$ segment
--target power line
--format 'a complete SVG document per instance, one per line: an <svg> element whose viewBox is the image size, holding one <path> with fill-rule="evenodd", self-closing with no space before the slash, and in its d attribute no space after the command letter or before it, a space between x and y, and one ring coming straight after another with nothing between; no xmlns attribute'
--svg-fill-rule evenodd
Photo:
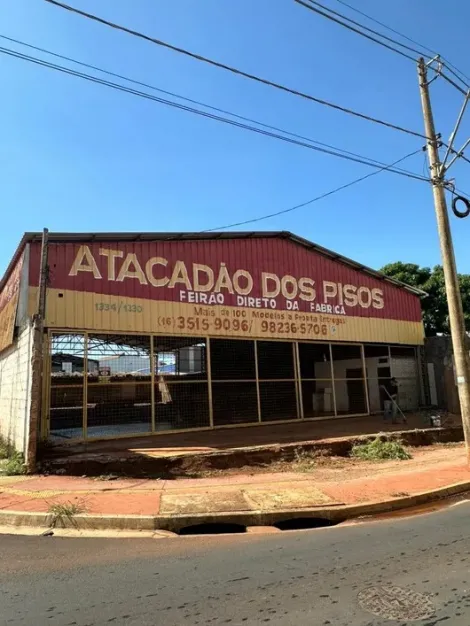
<svg viewBox="0 0 470 626"><path fill-rule="evenodd" d="M225 64L208 58L171 44L144 34L140 32L112 22L63 3L56 0L44 0L47 2L54 5L102 24L129 34L197 60L230 72L257 82L300 97L371 122L414 136L426 139L425 135L379 119L367 115L342 106L285 86L275 82L257 76Z"/></svg>
<svg viewBox="0 0 470 626"><path fill-rule="evenodd" d="M299 4L310 10L327 18L361 35L374 42L411 59L415 61L411 56L405 55L400 51L378 40L355 28L316 8L311 5L316 5L324 9L332 14L340 16L346 20L381 37L382 37L418 54L423 55L420 51L400 43L396 40L388 37L349 18L340 13L333 10L314 0L294 0ZM440 70L431 66L429 67L461 93L466 96L470 89L470 85L463 80L456 72L451 69L451 64L447 61L445 65L448 71L452 74L467 87L467 91L462 88L454 81L447 76ZM458 157L470 163L470 160L461 153ZM455 150L451 149L451 153L458 154ZM338 0L349 7L350 5ZM446 147L449 147L443 142L441 143ZM441 61L444 58L438 55ZM307 1L311 4L306 4Z"/></svg>
<svg viewBox="0 0 470 626"><path fill-rule="evenodd" d="M458 70L454 72L453 66L444 57L440 57L440 59L445 68L462 83L468 89L470 89L470 85L469 83L470 79L465 80L461 78L460 74L464 76L465 78L465 74L464 74ZM446 78L444 75L442 77ZM435 69L433 68L431 67L431 69Z"/></svg>
<svg viewBox="0 0 470 626"><path fill-rule="evenodd" d="M302 0L295 0L297 3L314 12L325 17L330 20L337 23L350 30L406 58L414 62L417 60L415 58L383 42L340 20L333 16L333 14L340 16L344 19L363 28L395 43L420 54L420 52L410 48L375 31L366 27L343 15L326 7L323 5L313 0L307 0L310 4ZM319 6L329 12L328 14L312 5Z"/></svg>
<svg viewBox="0 0 470 626"><path fill-rule="evenodd" d="M353 6L347 3L343 0L336 0L336 1L377 24L398 35L425 50L429 53L433 55L437 54L435 51L427 47L413 39L394 29L382 22L376 19Z"/></svg>
<svg viewBox="0 0 470 626"><path fill-rule="evenodd" d="M389 45L361 31L332 16L334 15L338 16L347 21L361 28L397 45L415 53L419 56L425 56L423 52L400 42L362 24L348 17L343 14L333 10L320 3L315 0L294 0L299 4L318 14L323 16L366 38L415 62L416 59ZM436 53L449 72L455 76L460 81L470 89L470 86L461 77L457 72L452 69L452 64ZM431 67L432 70L439 74L460 91L459 87L439 71ZM323 12L311 5L315 5L324 9L327 13ZM307 1L311 4L306 4Z"/></svg>
<svg viewBox="0 0 470 626"><path fill-rule="evenodd" d="M370 28L365 25L350 18L345 15L330 8L314 0L306 0L313 4L314 4L331 14L339 17L353 24L358 27L382 38L420 56L424 53L421 51L400 42L395 39L385 35L376 30ZM333 20L356 32L359 32L345 24L344 24L338 20ZM402 52L393 48L385 46L400 54L404 54ZM374 38L370 38L374 41L384 46L383 42L377 42ZM368 36L364 33L358 33L366 37ZM329 19L335 19L327 15L326 14ZM406 55L414 61L415 59ZM316 11L320 13L317 9Z"/></svg>
<svg viewBox="0 0 470 626"><path fill-rule="evenodd" d="M448 189L452 194L457 195L457 194L464 197L468 200L470 201L470 194L462 190L455 187L454 190L450 189Z"/></svg>
<svg viewBox="0 0 470 626"><path fill-rule="evenodd" d="M65 4L56 0L45 0L49 3L97 22L182 54L199 61L224 69L233 73L292 94L372 122L415 136L427 139L425 135L384 121L290 88L205 57L123 26ZM295 0L300 4L365 37L380 45L389 49L415 62L414 58L391 46L335 18L314 8L312 4L320 6L331 13L339 15L348 21L357 25L364 30L371 32L399 46L417 53L418 51L386 36L320 4L314 0L308 0L311 4L307 4L301 0ZM60 67L62 71L124 91L186 110L190 110L201 115L218 120L218 116L214 116L201 111L195 111L187 107L152 97L147 94L89 76ZM245 129L245 125L236 123L232 120L219 119ZM272 134L262 130L250 128L249 130L272 136ZM404 174L419 180L429 180L413 174ZM292 143L300 143L285 137L276 137ZM307 147L328 153L328 151L309 145ZM53 65L36 60L39 64L53 67ZM452 82L438 70L434 69L448 81ZM342 156L336 152L335 156L346 158L343 150ZM19 55L4 50L2 51L23 58ZM460 81L464 82L456 73L451 71ZM376 166L369 160L365 165ZM392 170L390 165L389 171L400 172ZM451 64L447 63L448 70Z"/></svg>
<svg viewBox="0 0 470 626"><path fill-rule="evenodd" d="M434 50L415 40L397 30L382 22L342 0L336 0L336 1L375 23L381 26L414 44L418 46L432 55L438 55L439 53ZM452 64L445 58L440 55L450 71L452 68L470 82L470 79L467 75Z"/></svg>
<svg viewBox="0 0 470 626"><path fill-rule="evenodd" d="M241 128L290 143L308 148L321 153L329 154L333 156L376 168L380 167L377 162L366 157L357 156L353 156L325 148L313 145L309 143L291 138L226 118L165 99L103 79L58 65L8 49L0 47L0 53L13 57L31 62L38 65L77 77L121 91L192 113L237 127ZM395 170L389 169L394 173L418 180L428 181L428 179L414 173L399 169Z"/></svg>
<svg viewBox="0 0 470 626"><path fill-rule="evenodd" d="M283 210L254 218L222 226L216 228L208 229L202 232L212 232L236 227L261 221L297 210L306 206L314 203L365 180L384 171L388 171L399 163L417 154L423 150L419 149L401 158L387 166L385 166L378 170L356 179L305 202Z"/></svg>
<svg viewBox="0 0 470 626"><path fill-rule="evenodd" d="M44 48L30 44L26 42L0 34L0 38L14 43L73 63L128 82L134 84L145 87L164 94L219 112L268 129L283 133L292 137L342 153L363 159L364 157L354 152L338 148L329 144L312 139L299 134L240 115L233 112L198 101L170 91L165 90L144 82L136 80L121 74L107 70L98 66L86 63L65 55L60 54ZM375 163L379 166L383 166L385 163L367 157L368 160ZM395 169L406 172L400 168ZM37 59L37 57L31 57L31 59ZM9 50L15 52L5 48L2 50ZM28 57L24 60L30 60Z"/></svg>
<svg viewBox="0 0 470 626"><path fill-rule="evenodd" d="M114 23L97 16L65 4L56 0L45 0L45 1L72 12L115 29L119 30L180 53L209 64L226 70L250 79L315 102L374 123L415 136L425 139L428 139L425 135L379 119L361 113L321 99L256 76L199 55L173 45L151 37L139 32ZM470 162L464 155L460 156L465 160ZM288 134L295 136L295 134L284 131ZM217 109L208 105L202 105L211 108ZM442 74L443 78L449 79ZM176 94L175 97L181 97ZM455 150L451 151L455 154ZM263 124L266 127L270 127Z"/></svg>

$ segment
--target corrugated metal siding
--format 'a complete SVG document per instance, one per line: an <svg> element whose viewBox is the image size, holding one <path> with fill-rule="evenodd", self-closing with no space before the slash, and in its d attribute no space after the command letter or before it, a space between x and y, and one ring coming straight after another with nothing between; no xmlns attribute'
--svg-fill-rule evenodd
<svg viewBox="0 0 470 626"><path fill-rule="evenodd" d="M147 260L156 256L168 259L167 276L178 259L185 262L191 280L192 263L206 264L214 270L216 276L221 263L225 265L231 277L239 269L248 270L254 279L252 297L262 297L260 276L263 271L280 276L290 275L295 278L308 277L314 280L317 293L316 302L323 303L321 283L327 281L379 289L383 292L384 309L345 306L347 324L353 329L356 325L358 334L363 335L366 319L372 320L370 331L371 341L383 341L382 336L397 333L399 342L400 328L394 322L421 323L421 310L419 297L386 281L382 281L285 239L251 239L186 241L100 242L87 243L103 278L94 278L92 272L79 272L75 277L69 274L80 247L79 243L52 243L49 247L50 289L72 293L76 296L67 300L67 327L76 327L75 318L83 323L83 294L90 294L94 304L87 309L86 328L113 328L113 313L96 310L96 304L110 297L132 302L136 301L171 302L174 316L187 314L186 307L179 302L181 288L155 287L149 284L141 284L136 278L127 278L123 281L108 280L108 259L99 254L100 248L119 250L125 255L132 253L136 255L144 272ZM33 242L31 249L30 275L33 286L37 286L37 280L41 246ZM152 328L154 324L152 307L144 307L138 327ZM123 331L136 329L136 323L124 316L120 323ZM230 307L237 306L236 296L224 292L224 306ZM277 297L275 310L286 311L285 298ZM310 303L297 299L301 311L310 312ZM155 274L163 276L165 267L156 266ZM116 260L116 277L123 262L121 258ZM53 304L49 302L49 312L53 312ZM338 298L328 303L340 304Z"/></svg>
<svg viewBox="0 0 470 626"><path fill-rule="evenodd" d="M15 265L12 266L0 292L0 352L11 345L14 339L14 334L17 317L18 305L21 287L21 281L23 277L24 254L18 260Z"/></svg>
<svg viewBox="0 0 470 626"><path fill-rule="evenodd" d="M16 320L16 325L21 326L24 324L29 314L29 268L30 244L26 244L24 249L20 283L19 296Z"/></svg>

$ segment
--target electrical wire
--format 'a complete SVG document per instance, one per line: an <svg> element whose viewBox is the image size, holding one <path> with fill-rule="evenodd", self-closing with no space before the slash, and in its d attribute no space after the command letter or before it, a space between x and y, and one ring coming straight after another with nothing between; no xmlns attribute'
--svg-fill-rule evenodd
<svg viewBox="0 0 470 626"><path fill-rule="evenodd" d="M427 176L427 168L428 170L427 157L426 150L423 150L424 161L423 162L423 176Z"/></svg>
<svg viewBox="0 0 470 626"><path fill-rule="evenodd" d="M456 217L461 219L470 216L470 199L467 193L462 191L458 189L451 183L446 186L446 190L451 194L451 207L452 211ZM458 202L463 203L465 207L465 211L458 208Z"/></svg>
<svg viewBox="0 0 470 626"><path fill-rule="evenodd" d="M354 32L410 60L416 62L415 58L379 40L344 22L333 16L333 14L340 16L346 20L380 36L396 43L415 52L416 51L385 36L372 29L370 29L339 13L328 8L314 0L294 0L299 4L312 11L332 21L337 23ZM327 13L312 5L318 5L330 13ZM308 1L311 4L307 4Z"/></svg>
<svg viewBox="0 0 470 626"><path fill-rule="evenodd" d="M325 100L285 86L275 82L257 76L233 67L192 52L164 41L151 37L140 32L118 24L92 14L55 0L44 0L47 2L61 8L112 28L132 35L147 41L166 48L207 64L211 65L257 82L314 102L368 121L414 136L426 139L427 137L421 133L396 125Z"/></svg>
<svg viewBox="0 0 470 626"><path fill-rule="evenodd" d="M367 115L353 110L299 91L243 71L233 67L197 54L155 38L149 36L121 25L114 23L61 2L57 0L44 0L49 3L102 24L129 34L200 61L266 85L334 109L389 128L415 136L422 138L427 139L426 135L402 127ZM314 8L312 4L315 4L334 14L339 15L348 21L357 25L368 32L372 32L382 38L392 42L399 46L417 53L418 51L356 22L355 21L324 6L314 0L308 0L311 4L307 4L301 0L294 0L309 9L363 36L384 47L389 49L414 62L414 58L399 50L339 20L326 13ZM186 110L192 110L188 107L184 107L175 103L171 103L162 99L153 97L148 94L129 89L123 86L82 74L65 68L53 67L53 64L45 63L36 59L34 62L71 74L124 91L173 106ZM21 58L26 58L26 54L22 56L2 48L2 52ZM412 174L406 174L415 179L428 181L429 179ZM216 119L217 117L198 110L198 114ZM236 123L232 120L228 121L222 119L218 121L224 121L244 128L245 125ZM395 173L399 172L392 169L393 164L389 167L385 167L378 170L379 171L386 169ZM256 128L256 132L272 136L272 134ZM454 71L450 70L460 81L466 84L458 74ZM328 153L328 151L309 145L307 147ZM299 143L286 137L276 137L294 143ZM364 179L364 177L350 183L354 184ZM447 62L446 67L456 67ZM344 155L334 154L343 158L349 158ZM364 164L375 166L370 161ZM368 175L372 175L378 172L374 172ZM304 204L294 208L300 208ZM242 223L251 223L251 221ZM193 110L190 112L197 112ZM240 225L240 223L234 225Z"/></svg>
<svg viewBox="0 0 470 626"><path fill-rule="evenodd" d="M374 42L416 62L416 59L389 45L339 20L332 15L338 16L347 21L361 28L397 45L413 52L421 56L426 56L423 52L400 42L362 24L348 17L343 14L333 10L320 3L315 0L294 0L299 4L317 13ZM462 79L457 72L452 69L453 66L440 55L436 53L443 66L469 89L469 84ZM454 83L439 70L432 67L430 68L441 76L462 92L460 87ZM326 13L310 5L316 5L328 12ZM310 3L308 6L306 2Z"/></svg>
<svg viewBox="0 0 470 626"><path fill-rule="evenodd" d="M370 173L333 189L305 202L286 209L254 218L221 226L216 228L208 229L201 232L212 232L232 228L265 220L284 214L292 212L321 200L332 195L361 182L371 177L384 171L393 171L390 169L399 163L415 155L423 150L419 149L408 154L387 166L385 166L378 170Z"/></svg>
<svg viewBox="0 0 470 626"><path fill-rule="evenodd" d="M376 168L382 168L377 161L359 155L355 156L339 152L285 136L226 118L165 99L103 79L52 63L12 50L0 47L0 53L13 57L31 62L38 65L77 77L121 91L192 113L266 136L311 149L315 151ZM418 180L425 181L430 180L418 174L399 169L389 169L394 173Z"/></svg>
<svg viewBox="0 0 470 626"><path fill-rule="evenodd" d="M330 145L278 127L264 123L260 121L237 114L233 112L192 99L170 91L165 90L144 82L133 79L124 75L107 70L98 66L86 63L65 55L60 54L44 48L30 44L29 43L0 34L0 38L8 41L73 63L125 81L134 84L192 103L242 120L272 130L283 133L292 137L339 152L359 158L364 158L362 155ZM379 166L383 166L385 163L372 159L368 159ZM395 168L405 172L400 168Z"/></svg>
<svg viewBox="0 0 470 626"><path fill-rule="evenodd" d="M406 48L420 55L424 54L420 51L400 43L396 40L388 37L353 20L340 13L333 10L314 0L294 0L299 4L310 10L323 16L383 46L403 56L406 56L414 61L415 59L404 54L400 51L378 40L355 28L316 8L311 5L316 5L321 7L332 14L337 15L366 30ZM447 62L443 64L451 74L452 74L466 86L467 90L462 89L460 86L447 76L439 69L430 66L430 69L434 71L466 97L470 89L470 85L463 80L456 72L451 69L451 64ZM470 164L470 160L462 154L459 154L459 158L461 158ZM457 150L451 149L452 154L457 154ZM445 147L449 147L443 142L442 142ZM442 56L439 60L443 61ZM311 4L306 4L308 2Z"/></svg>
<svg viewBox="0 0 470 626"><path fill-rule="evenodd" d="M452 189L448 189L452 194L456 195L458 194L459 195L464 197L468 200L470 201L470 194L462 190L455 187ZM457 194L456 193L454 192L457 192Z"/></svg>
<svg viewBox="0 0 470 626"><path fill-rule="evenodd" d="M382 38L420 56L424 53L421 51L400 42L393 38L389 37L354 20L339 12L335 11L315 0L306 0L309 2L319 7L330 14L337 16L358 27ZM356 32L366 37L369 37L364 33L358 31L336 19L319 11L316 9L311 9L317 12ZM374 41L397 52L406 56L415 62L416 58L405 55L402 52L384 44L374 38L370 38Z"/></svg>
<svg viewBox="0 0 470 626"><path fill-rule="evenodd" d="M336 0L337 2L379 25L394 33L416 45L420 47L432 55L436 55L438 53L431 49L411 38L396 30L384 23L358 9L352 5L347 3L343 0Z"/></svg>
<svg viewBox="0 0 470 626"><path fill-rule="evenodd" d="M449 192L451 195L456 196L458 195L465 198L466 200L470 201L470 194L456 187L453 181L451 180L449 181L448 181L444 184L445 190Z"/></svg>
<svg viewBox="0 0 470 626"><path fill-rule="evenodd" d="M456 71L454 70L452 65L442 57L439 57L441 62L444 67L455 77L468 89L470 89L470 79L465 80L460 77L459 73L465 76L465 74L464 74L458 70ZM439 74L438 70L433 70L435 71ZM446 78L445 76L442 77ZM433 69L435 68L430 68Z"/></svg>
<svg viewBox="0 0 470 626"><path fill-rule="evenodd" d="M337 2L377 24L381 26L423 49L433 56L440 54L434 50L415 40L395 29L371 16L342 0L336 0ZM454 76L456 71L468 81L470 81L470 77L460 70L443 56L439 55L450 71L454 70Z"/></svg>
<svg viewBox="0 0 470 626"><path fill-rule="evenodd" d="M470 164L470 159L463 154L463 152L461 153L457 150L455 148L451 148L451 153L455 155L456 155L458 154L458 158L460 158L464 160L466 162ZM442 145L446 148L448 148L448 144L442 142Z"/></svg>
<svg viewBox="0 0 470 626"><path fill-rule="evenodd" d="M315 102L374 123L402 132L425 139L428 139L425 135L379 119L361 113L292 89L231 67L196 54L157 39L152 38L144 34L106 20L102 18L65 4L56 0L45 0L46 2L80 15L108 26L170 49L188 56L234 73L250 79ZM465 161L470 162L464 155L460 155ZM202 105L214 109L208 105ZM269 126L259 123L268 128ZM457 153L453 149L452 153ZM294 136L296 134L288 133Z"/></svg>

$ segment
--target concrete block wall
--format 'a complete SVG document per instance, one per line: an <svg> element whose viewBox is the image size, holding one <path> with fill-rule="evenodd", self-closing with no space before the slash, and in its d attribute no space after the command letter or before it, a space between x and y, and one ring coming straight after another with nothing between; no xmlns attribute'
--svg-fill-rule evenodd
<svg viewBox="0 0 470 626"><path fill-rule="evenodd" d="M452 413L460 414L460 404L458 394L453 355L452 342L450 336L426 337L424 348L424 355L428 378L429 394L433 399L433 404L436 403L439 408L444 409ZM470 351L470 337L466 338L467 349Z"/></svg>
<svg viewBox="0 0 470 626"><path fill-rule="evenodd" d="M32 327L28 324L21 329L18 337L12 346L0 353L0 437L14 447L17 451L25 453L27 446L31 392Z"/></svg>

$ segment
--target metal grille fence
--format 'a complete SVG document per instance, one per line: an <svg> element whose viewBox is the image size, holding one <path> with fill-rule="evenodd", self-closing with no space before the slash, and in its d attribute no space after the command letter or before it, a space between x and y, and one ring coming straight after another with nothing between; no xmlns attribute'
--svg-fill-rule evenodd
<svg viewBox="0 0 470 626"><path fill-rule="evenodd" d="M297 391L295 357L295 342L257 341L257 348L258 374L259 380L260 406L261 422L296 419L300 416L297 398Z"/></svg>
<svg viewBox="0 0 470 626"><path fill-rule="evenodd" d="M87 405L85 428L88 438L110 437L133 433L148 433L152 431L151 353L151 337L134 335L98 334L87 334Z"/></svg>
<svg viewBox="0 0 470 626"><path fill-rule="evenodd" d="M84 392L85 388L84 380L86 371L85 348L85 334L56 334L52 336L49 348L50 352L50 387L48 395L49 401L48 428L52 437L72 439L83 437L84 404L85 400Z"/></svg>
<svg viewBox="0 0 470 626"><path fill-rule="evenodd" d="M153 337L155 368L154 366L155 431L180 430L209 427L210 425L206 338L166 337Z"/></svg>
<svg viewBox="0 0 470 626"><path fill-rule="evenodd" d="M253 340L210 339L211 368L211 379L213 410L213 422L215 426L255 423L259 421L259 406L256 361L256 344Z"/></svg>
<svg viewBox="0 0 470 626"><path fill-rule="evenodd" d="M384 393L393 375L398 379L400 399L405 409L416 408L420 399L415 348L381 345L339 344L218 338L159 336L124 334L54 332L50 334L48 371L50 384L46 390L46 423L42 434L57 440L102 438L151 433L353 415L363 415L383 410Z"/></svg>

